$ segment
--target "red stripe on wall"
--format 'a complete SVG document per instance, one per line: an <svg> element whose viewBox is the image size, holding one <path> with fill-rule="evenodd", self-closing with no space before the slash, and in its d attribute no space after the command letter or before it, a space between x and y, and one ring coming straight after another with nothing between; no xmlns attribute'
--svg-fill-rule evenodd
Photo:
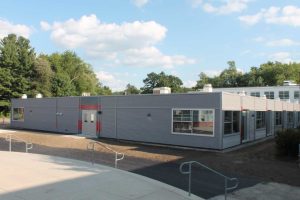
<svg viewBox="0 0 300 200"><path fill-rule="evenodd" d="M80 109L83 110L98 110L99 106L101 109L101 105L97 106L99 105L80 105Z"/></svg>
<svg viewBox="0 0 300 200"><path fill-rule="evenodd" d="M96 132L99 133L100 129L100 123L101 122L97 121L96 128Z"/></svg>
<svg viewBox="0 0 300 200"><path fill-rule="evenodd" d="M78 130L80 130L81 132L82 128L82 121L80 120L78 120Z"/></svg>

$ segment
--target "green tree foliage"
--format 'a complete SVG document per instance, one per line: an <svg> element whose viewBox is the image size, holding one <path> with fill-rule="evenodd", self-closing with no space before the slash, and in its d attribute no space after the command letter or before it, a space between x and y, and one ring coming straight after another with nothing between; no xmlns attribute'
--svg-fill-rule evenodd
<svg viewBox="0 0 300 200"><path fill-rule="evenodd" d="M0 43L0 68L5 71L6 75L9 76L10 87L6 89L6 94L8 98L19 97L24 93L30 93L32 79L34 72L35 53L33 48L29 45L29 40L23 37L18 37L14 34L10 34L2 39Z"/></svg>
<svg viewBox="0 0 300 200"><path fill-rule="evenodd" d="M26 94L30 97L34 96L38 93L42 93L42 95L47 97L52 96L77 96L85 92L91 93L91 95L97 95L101 94L106 95L112 94L110 88L102 85L97 78L91 66L79 58L74 52L68 51L61 54L60 53L56 53L49 55L41 55L37 56L34 50L30 45L30 41L22 36L18 37L13 33L2 39L0 42L0 113L9 111L9 103L11 98L18 98L22 96L22 94Z"/></svg>
<svg viewBox="0 0 300 200"><path fill-rule="evenodd" d="M147 73L147 78L143 80L144 84L145 84L144 87L141 88L142 93L144 94L151 93L153 92L153 88L160 87L170 87L173 93L174 92L181 92L182 88L181 87L183 83L182 82L178 77L171 75L167 75L163 72L162 72L158 74L153 72L148 74Z"/></svg>
<svg viewBox="0 0 300 200"><path fill-rule="evenodd" d="M6 112L10 109L8 107L9 105L8 103L12 97L13 98L20 97L24 93L29 94L31 90L31 86L34 69L35 54L34 50L30 45L29 40L23 37L18 37L13 34L11 34L3 38L0 42L0 80L1 84L0 89L0 101L2 106L0 106L0 112Z"/></svg>
<svg viewBox="0 0 300 200"><path fill-rule="evenodd" d="M34 76L32 86L32 93L37 94L37 93L41 93L43 96L48 97L52 96L51 90L52 88L52 81L54 78L54 73L51 68L50 64L46 56L45 55L41 55L35 60L34 71Z"/></svg>
<svg viewBox="0 0 300 200"><path fill-rule="evenodd" d="M93 71L91 66L80 59L75 53L70 51L67 51L62 54L55 53L47 57L50 64L52 70L55 74L52 81L53 82L51 91L54 96L67 96L71 95L76 96L80 95L84 92L92 93L90 95L105 94L110 94L110 89L102 86Z"/></svg>
<svg viewBox="0 0 300 200"><path fill-rule="evenodd" d="M137 89L134 85L128 84L127 84L126 88L124 92L124 93L128 95L133 94L139 94L140 93L139 89Z"/></svg>
<svg viewBox="0 0 300 200"><path fill-rule="evenodd" d="M228 61L229 67L221 72L220 76L209 77L203 72L200 73L199 78L195 87L195 89L202 89L205 84L210 83L213 87L217 88L222 87L231 87L264 86L271 86L282 85L284 80L292 80L300 84L300 63L288 63L288 64L277 62L268 62L260 65L260 67L251 67L250 71L244 74L240 72L236 69L234 61Z"/></svg>

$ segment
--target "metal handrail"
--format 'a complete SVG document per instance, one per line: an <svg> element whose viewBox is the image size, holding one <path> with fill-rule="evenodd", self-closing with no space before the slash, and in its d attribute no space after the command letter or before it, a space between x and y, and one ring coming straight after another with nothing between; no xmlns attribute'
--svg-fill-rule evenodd
<svg viewBox="0 0 300 200"><path fill-rule="evenodd" d="M108 150L113 152L114 154L115 152L115 168L119 167L118 166L118 161L123 160L125 156L124 153L121 153L114 150L108 146L100 142L98 142L92 141L94 142L89 142L87 145L87 150L92 151L92 164L94 164L94 160L95 144L96 144L105 148Z"/></svg>
<svg viewBox="0 0 300 200"><path fill-rule="evenodd" d="M27 140L22 139L19 137L12 134L6 134L5 140L9 142L9 152L13 151L12 150L12 141L14 140L20 142L24 142L25 144L25 150L27 154L29 152L27 151L33 148L33 144L30 142L25 141Z"/></svg>
<svg viewBox="0 0 300 200"><path fill-rule="evenodd" d="M190 197L191 193L191 184L192 168L192 164L196 164L199 165L204 168L224 178L225 181L224 186L224 190L225 200L227 199L227 193L229 190L233 190L237 188L239 184L239 182L237 178L231 178L224 175L219 172L214 170L199 162L195 161L187 161L189 162L185 162L181 163L180 167L179 169L182 174L189 175L188 196L189 195ZM230 187L228 187L228 180L231 181L235 181L236 183L234 186ZM183 167L186 165L188 165L188 170L186 171L183 170Z"/></svg>

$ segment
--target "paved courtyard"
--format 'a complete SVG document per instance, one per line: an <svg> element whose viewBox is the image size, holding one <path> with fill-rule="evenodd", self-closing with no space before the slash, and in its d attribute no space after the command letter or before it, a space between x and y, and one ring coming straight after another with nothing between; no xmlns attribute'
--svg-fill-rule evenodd
<svg viewBox="0 0 300 200"><path fill-rule="evenodd" d="M151 200L149 199L162 200L168 199L177 200L201 200L201 198L193 195L189 197L186 192L179 189L148 178L124 171L101 165L92 165L91 163L52 156L11 152L6 152L0 151L0 169L1 173L0 184L0 200L7 200L75 200Z"/></svg>

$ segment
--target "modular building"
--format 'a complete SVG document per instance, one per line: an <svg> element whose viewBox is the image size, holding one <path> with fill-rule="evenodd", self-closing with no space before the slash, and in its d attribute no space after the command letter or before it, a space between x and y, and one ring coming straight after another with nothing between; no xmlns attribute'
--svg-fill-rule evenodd
<svg viewBox="0 0 300 200"><path fill-rule="evenodd" d="M15 128L30 129L81 135L94 138L109 138L147 143L151 143L221 150L247 142L274 135L277 130L299 127L300 122L300 104L262 98L222 92L207 92L209 93L185 94L133 95L117 96L73 97L44 98L12 99L11 126Z"/></svg>

